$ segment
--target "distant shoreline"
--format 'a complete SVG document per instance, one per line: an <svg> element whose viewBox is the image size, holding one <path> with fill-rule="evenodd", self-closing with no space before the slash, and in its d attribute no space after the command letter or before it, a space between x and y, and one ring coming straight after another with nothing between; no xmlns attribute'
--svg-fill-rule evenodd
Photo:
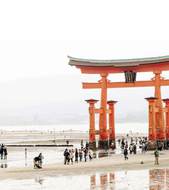
<svg viewBox="0 0 169 190"><path fill-rule="evenodd" d="M37 130L8 130L0 129L0 133L2 134L13 133L25 133L29 134L34 133L40 133L44 134L53 133L59 134L64 133L71 133L69 134L81 133L86 134L84 133L88 134L90 132L88 131L72 130L63 130L59 131L51 130L39 130L41 129ZM128 134L130 136L135 136L142 135L140 136L147 135L148 135L148 133L144 133L134 132L132 133L116 133L116 136L126 136L126 134Z"/></svg>
<svg viewBox="0 0 169 190"><path fill-rule="evenodd" d="M88 132L73 130L69 131L71 130L58 131L40 131L42 130L36 131L37 130L31 131L26 130L28 131L23 130L17 131L2 131L1 129L0 134L0 143L7 144L51 144L65 144L67 140L68 140L70 144L75 143L80 143L82 139L84 142L89 141L89 134ZM143 133L137 134L139 133L134 134L133 132L132 137L141 136L139 137L147 136L147 134L141 134ZM116 134L116 139L123 138L121 137L126 137L126 134ZM96 139L98 140L99 139L99 135L96 135Z"/></svg>
<svg viewBox="0 0 169 190"><path fill-rule="evenodd" d="M59 132L68 131L68 132L72 131L79 132L77 131L84 132L88 132L89 128L89 124L87 119L86 122L87 123L79 124L39 124L33 124L7 125L0 125L0 132L1 130L10 131L42 131L46 132L50 131L55 132ZM148 132L148 123L146 122L141 123L139 122L126 122L120 123L116 122L115 125L115 130L117 135L122 133L123 131L123 134L130 134L131 132L134 134L138 133L143 134L147 134ZM99 126L96 122L96 130L99 129Z"/></svg>

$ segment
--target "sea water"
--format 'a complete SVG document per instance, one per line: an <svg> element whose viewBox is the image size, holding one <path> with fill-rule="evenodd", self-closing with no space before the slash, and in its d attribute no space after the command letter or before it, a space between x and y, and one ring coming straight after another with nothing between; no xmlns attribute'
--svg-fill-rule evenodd
<svg viewBox="0 0 169 190"><path fill-rule="evenodd" d="M126 171L96 172L86 173L78 175L74 174L70 175L60 175L49 177L45 177L38 175L33 178L18 180L14 179L0 180L0 189L7 190L57 190L55 189L64 190L120 190L169 190L169 169L165 169L140 170Z"/></svg>
<svg viewBox="0 0 169 190"><path fill-rule="evenodd" d="M89 124L87 123L85 124L78 124L72 125L74 124L68 125L31 125L22 125L4 126L0 126L0 130L6 130L13 131L11 130L18 131L22 130L29 131L33 130L42 131L63 131L61 132L68 130L72 131L76 130L77 131L87 132L89 129ZM130 132L137 133L142 133L147 134L148 132L148 123L131 123L126 122L122 123L116 123L115 126L116 133L132 133ZM95 128L98 129L99 129L98 124L96 124Z"/></svg>

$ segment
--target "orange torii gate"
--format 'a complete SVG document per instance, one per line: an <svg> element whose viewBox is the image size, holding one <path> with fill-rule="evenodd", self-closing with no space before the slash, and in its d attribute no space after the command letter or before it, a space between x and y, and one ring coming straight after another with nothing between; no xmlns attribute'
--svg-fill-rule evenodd
<svg viewBox="0 0 169 190"><path fill-rule="evenodd" d="M148 134L150 144L154 144L158 141L164 142L165 140L169 141L169 99L162 100L161 95L161 86L169 86L169 80L165 80L161 75L162 71L169 71L169 56L163 56L161 57L142 58L134 59L103 60L84 59L69 57L69 65L74 66L81 70L81 74L98 74L102 77L98 82L94 83L82 83L84 89L101 89L101 95L100 108L98 109L95 108L95 103L99 100L90 99L86 100L89 104L90 123L89 134L89 143L90 147L94 149L96 148L95 131L95 113L99 113L99 147L97 148L104 149L108 148L113 142L115 148L115 136L114 113L114 105L117 101L107 101L107 89L110 88L142 87L155 87L155 92L154 97L145 98L149 104L149 136ZM146 81L137 81L136 76L138 72L154 72L154 78L150 80ZM108 75L112 74L114 73L124 73L125 77L125 82L112 82L108 80ZM109 116L109 131L107 128L107 113ZM162 106L165 102L165 107Z"/></svg>

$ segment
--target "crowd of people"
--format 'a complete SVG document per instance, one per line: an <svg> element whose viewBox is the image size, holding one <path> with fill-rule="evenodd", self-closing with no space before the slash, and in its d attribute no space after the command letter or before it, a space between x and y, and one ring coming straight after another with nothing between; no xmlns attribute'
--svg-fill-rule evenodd
<svg viewBox="0 0 169 190"><path fill-rule="evenodd" d="M139 137L133 138L132 137L129 139L124 139L126 138L118 139L118 141L119 145L123 154L124 154L124 159L127 160L128 160L128 155L131 154L129 155L133 154L137 154L138 147L140 149L142 153L145 153L147 151L148 143L147 138L145 137L141 137L143 138Z"/></svg>
<svg viewBox="0 0 169 190"><path fill-rule="evenodd" d="M136 155L137 153L138 152L144 154L145 154L148 148L148 142L147 137L134 137L136 138L130 137L125 137L127 138L122 138L117 140L118 144L118 146L121 150L121 152L124 156L124 159L127 160L129 159L129 155ZM78 148L72 149L73 148L69 149L67 148L65 149L63 154L64 158L64 164L67 165L84 161L87 162L87 160L92 160L94 156L93 151L89 149L89 145L86 141L86 145L84 148L83 144L83 140L81 143L81 147L79 150ZM157 145L157 146L154 152L155 160L155 164L159 164L158 157L159 159L159 151L163 150L165 148L162 143L158 142ZM42 162L44 158L41 152L38 156L33 159L34 164L34 168L42 168ZM0 158L3 159L7 159L8 152L7 151L7 147L3 144L1 144L0 147ZM27 158L27 148L25 148L25 158Z"/></svg>
<svg viewBox="0 0 169 190"><path fill-rule="evenodd" d="M147 137L137 137L133 138L133 137L128 138L129 137L125 138L118 139L118 146L120 147L121 151L121 152L124 156L124 159L127 160L129 159L129 155L136 155L138 152L144 154L147 152L148 148L148 141ZM84 158L85 163L86 162L88 158L90 161L93 157L93 152L89 149L87 145L86 146L85 148L81 147L81 149L76 149L78 148L72 149L70 149L66 148L63 155L64 155L64 163L65 165L70 164L81 162ZM163 149L161 145L162 144L156 144L158 145L157 148L154 153L155 157L158 157L158 151ZM158 163L158 161L155 162Z"/></svg>
<svg viewBox="0 0 169 190"><path fill-rule="evenodd" d="M144 154L147 152L148 148L148 142L147 137L134 137L136 138L130 137L132 138L123 138L116 140L118 141L118 145L121 150L121 152L124 156L124 159L127 160L129 159L129 155L136 155L138 152ZM89 149L89 145L87 142L85 147L83 147L83 143L81 143L81 147L80 149L76 148L67 148L65 149L63 154L64 158L64 165L67 165L84 161L85 162L89 161L87 160L92 160L94 156L93 151ZM35 157L34 160L34 168L42 168L42 161L44 158L42 155L42 153L40 153L39 156ZM158 161L159 155L159 150L162 150L162 148L160 144L156 144L158 145L155 150L154 152L155 160L155 164L159 164L159 159ZM3 148L6 146L2 146Z"/></svg>
<svg viewBox="0 0 169 190"><path fill-rule="evenodd" d="M76 149L70 149L66 148L64 151L64 164L66 165L71 163L72 165L75 161L75 163L82 162L84 159L85 163L87 160L92 160L93 156L93 152L89 149L88 144L89 143L86 143L86 147L84 149L82 145L80 149L74 148Z"/></svg>
<svg viewBox="0 0 169 190"><path fill-rule="evenodd" d="M125 137L127 138L122 138L117 140L118 147L121 149L121 155L122 153L124 155L124 159L127 160L129 159L129 155L136 155L137 153L138 152L144 154L145 154L148 148L148 142L147 137L134 137L136 138L130 137L131 138ZM89 149L89 145L87 142L85 147L83 146L83 142L81 142L81 148L67 148L65 149L63 154L64 158L64 164L67 165L84 161L85 162L92 160L95 156L95 155L91 149ZM42 165L44 157L43 156L41 152L38 156L33 159L34 167L35 168L42 168ZM0 158L3 159L7 159L7 155L8 155L7 151L7 147L3 144L1 144L0 147ZM161 144L156 144L158 145L155 151L154 152L155 160L155 164L159 164L158 157L159 159L159 150L162 150L163 148ZM27 158L27 148L25 148L25 158Z"/></svg>
<svg viewBox="0 0 169 190"><path fill-rule="evenodd" d="M124 156L124 159L127 160L129 159L129 153L130 155L133 154L137 154L137 149L139 148L141 153L144 154L145 154L148 148L148 141L146 137L140 138L142 137L136 137L135 139L131 138L132 139L127 139L123 138L118 140L119 145L121 148L122 152ZM154 164L157 165L159 165L159 151L161 151L165 149L165 147L163 143L159 142L157 142L154 152L155 160Z"/></svg>

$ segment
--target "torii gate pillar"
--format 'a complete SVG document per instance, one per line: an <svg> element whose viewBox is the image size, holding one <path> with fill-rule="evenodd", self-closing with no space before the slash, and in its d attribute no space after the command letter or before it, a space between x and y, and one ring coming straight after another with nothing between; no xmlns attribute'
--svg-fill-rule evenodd
<svg viewBox="0 0 169 190"><path fill-rule="evenodd" d="M117 101L108 101L107 103L109 106L109 147L113 148L114 149L115 149L116 146L115 141L115 126L114 111L114 106L116 102L117 104ZM113 147L112 146L113 143Z"/></svg>
<svg viewBox="0 0 169 190"><path fill-rule="evenodd" d="M89 135L89 148L93 150L96 150L96 145L95 130L95 103L99 102L97 101L99 100L90 99L85 101L88 103L89 103L89 118L90 122Z"/></svg>
<svg viewBox="0 0 169 190"><path fill-rule="evenodd" d="M165 104L165 116L166 120L165 118L166 122L166 132L165 130L166 134L166 140L169 141L169 99L163 99L163 101Z"/></svg>
<svg viewBox="0 0 169 190"><path fill-rule="evenodd" d="M161 95L161 87L160 83L161 77L161 73L160 71L156 71L155 73L154 71L155 76L154 81L155 79L155 98L157 98L155 102L155 105L158 110L155 114L156 120L156 138L159 142L160 141L164 142L165 140L165 133L164 118L164 114L162 102Z"/></svg>
<svg viewBox="0 0 169 190"><path fill-rule="evenodd" d="M101 109L99 120L99 149L107 149L109 148L108 144L108 140L107 125L107 78L108 74L104 73L100 75L102 76L100 77L102 77L100 81L99 81L101 84L101 100L100 111Z"/></svg>
<svg viewBox="0 0 169 190"><path fill-rule="evenodd" d="M149 105L149 129L148 134L149 132L148 136L150 143L154 144L154 143L156 140L156 124L155 109L155 102L157 99L158 98L150 97L148 98L144 98L148 101Z"/></svg>

